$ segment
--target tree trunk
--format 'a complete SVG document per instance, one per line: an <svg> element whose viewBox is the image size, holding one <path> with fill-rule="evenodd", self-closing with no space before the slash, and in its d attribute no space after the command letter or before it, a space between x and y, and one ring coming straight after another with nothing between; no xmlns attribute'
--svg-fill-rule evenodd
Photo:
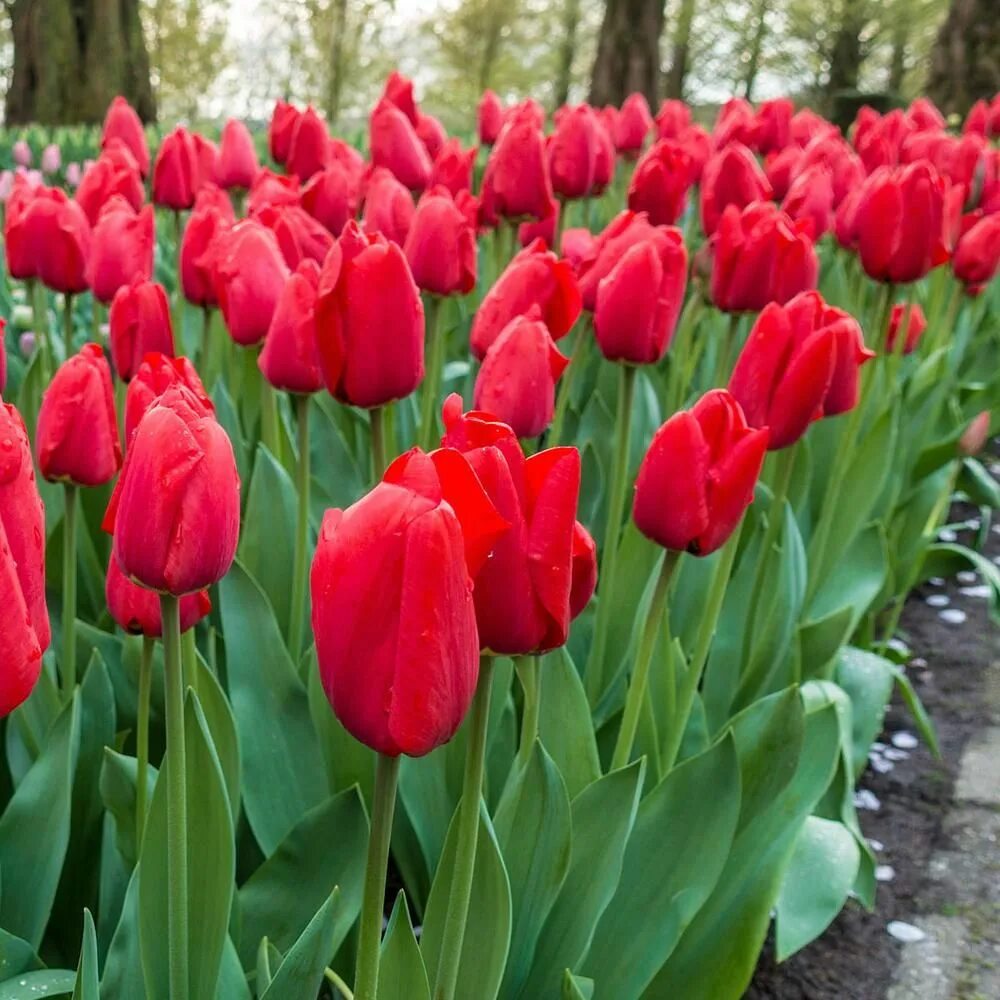
<svg viewBox="0 0 1000 1000"><path fill-rule="evenodd" d="M618 105L632 92L641 92L654 107L660 95L660 69L659 42L664 20L663 0L607 0L593 69L589 102L596 106L612 103Z"/></svg>
<svg viewBox="0 0 1000 1000"><path fill-rule="evenodd" d="M867 19L865 3L861 0L845 0L842 21L837 28L832 47L827 88L828 95L832 98L840 92L857 90L861 66L863 59L863 47L861 36Z"/></svg>
<svg viewBox="0 0 1000 1000"><path fill-rule="evenodd" d="M746 73L744 77L744 97L751 101L753 88L759 68L763 45L767 30L766 16L768 9L768 0L757 0L754 9L754 31L751 43Z"/></svg>
<svg viewBox="0 0 1000 1000"><path fill-rule="evenodd" d="M480 93L491 87L493 73L499 53L506 12L501 6L504 0L489 0L486 8L485 29L479 69L478 86Z"/></svg>
<svg viewBox="0 0 1000 1000"><path fill-rule="evenodd" d="M690 38L695 9L695 0L682 0L672 41L672 53L670 67L666 75L665 92L667 97L673 99L684 99L684 86L688 68Z"/></svg>
<svg viewBox="0 0 1000 1000"><path fill-rule="evenodd" d="M895 17L892 29L892 44L888 82L888 91L892 94L899 94L902 88L906 70L906 56L909 39L909 24L900 5L896 4Z"/></svg>
<svg viewBox="0 0 1000 1000"><path fill-rule="evenodd" d="M47 124L101 121L114 95L123 94L146 122L155 119L155 106L150 79L149 61L140 21L139 0L16 0L8 5L11 20L14 54L12 78L6 97L6 121L10 124L37 122Z"/></svg>
<svg viewBox="0 0 1000 1000"><path fill-rule="evenodd" d="M943 112L964 114L978 98L989 99L1000 90L1000 23L995 0L951 0L948 14L940 29L932 52L928 91Z"/></svg>
<svg viewBox="0 0 1000 1000"><path fill-rule="evenodd" d="M339 113L343 90L345 55L345 37L347 30L347 0L334 0L331 33L330 62L327 88L326 111L328 122L332 126L336 123Z"/></svg>
<svg viewBox="0 0 1000 1000"><path fill-rule="evenodd" d="M555 95L555 106L559 107L567 102L572 79L572 70L576 47L577 30L580 12L580 0L563 0L564 6L562 23L563 35L560 46Z"/></svg>

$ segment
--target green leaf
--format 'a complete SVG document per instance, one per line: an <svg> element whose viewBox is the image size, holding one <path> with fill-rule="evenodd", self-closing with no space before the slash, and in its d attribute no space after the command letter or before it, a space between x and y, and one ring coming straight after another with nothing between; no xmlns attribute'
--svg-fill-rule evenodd
<svg viewBox="0 0 1000 1000"><path fill-rule="evenodd" d="M840 822L810 816L806 820L797 840L784 877L776 908L776 957L780 963L820 935L838 914L851 890L860 860L860 850L854 835Z"/></svg>
<svg viewBox="0 0 1000 1000"><path fill-rule="evenodd" d="M72 994L73 1000L100 1000L96 933L92 916L89 910L84 909L84 927L80 958L77 970L75 986Z"/></svg>
<svg viewBox="0 0 1000 1000"><path fill-rule="evenodd" d="M242 924L239 939L239 955L244 968L252 968L259 942L265 935L282 953L291 948L333 887L338 885L340 893L334 928L337 948L360 911L368 836L368 821L356 786L333 797L306 813L271 855L238 891Z"/></svg>
<svg viewBox="0 0 1000 1000"><path fill-rule="evenodd" d="M243 771L243 803L250 826L265 855L271 854L305 813L327 799L328 791L318 744L310 717L307 693L287 652L276 620L263 592L238 562L220 583L221 611L226 644L226 660L230 698L238 729Z"/></svg>
<svg viewBox="0 0 1000 1000"><path fill-rule="evenodd" d="M220 764L225 782L234 826L238 820L240 804L240 757L236 723L227 698L218 680L198 651L197 658L197 693Z"/></svg>
<svg viewBox="0 0 1000 1000"><path fill-rule="evenodd" d="M968 457L963 460L957 484L958 489L965 493L971 503L1000 511L1000 485L977 459Z"/></svg>
<svg viewBox="0 0 1000 1000"><path fill-rule="evenodd" d="M509 998L517 994L530 969L535 943L561 888L570 864L572 837L570 802L561 775L540 742L536 739L529 759L513 776L504 792L495 816L495 828L510 882L513 912L513 925L509 956L500 995Z"/></svg>
<svg viewBox="0 0 1000 1000"><path fill-rule="evenodd" d="M294 556L294 533L297 520L297 496L295 486L285 470L261 443L257 448L242 528L238 554L241 563L254 580L258 581L269 600L282 635L288 635Z"/></svg>
<svg viewBox="0 0 1000 1000"><path fill-rule="evenodd" d="M70 837L73 778L80 736L80 697L78 692L63 709L54 724L41 755L18 786L0 819L0 870L3 874L3 891L0 897L0 924L10 933L22 938L37 950L40 945L54 901Z"/></svg>
<svg viewBox="0 0 1000 1000"><path fill-rule="evenodd" d="M339 890L335 887L283 959L270 984L262 996L262 1000L315 1000L321 985L325 968L335 949L333 944L335 929L338 922L338 906Z"/></svg>
<svg viewBox="0 0 1000 1000"><path fill-rule="evenodd" d="M983 577L983 582L989 586L991 591L989 604L991 617L995 622L1000 623L1000 569L981 553L957 543L935 543L927 548L918 576L918 580L924 580L932 576L953 576L959 569L970 566Z"/></svg>
<svg viewBox="0 0 1000 1000"><path fill-rule="evenodd" d="M138 860L138 851L135 839L136 827L135 807L136 801L137 759L117 753L105 746L103 763L100 774L99 785L102 802L114 821L117 847L122 856L131 866ZM147 772L147 802L151 801L157 775L157 769L149 765Z"/></svg>
<svg viewBox="0 0 1000 1000"><path fill-rule="evenodd" d="M19 975L0 984L0 1000L38 1000L39 996L49 997L67 995L73 992L77 974L71 970L58 970L46 969Z"/></svg>
<svg viewBox="0 0 1000 1000"><path fill-rule="evenodd" d="M228 928L235 872L234 832L224 778L197 695L189 689L185 702L185 760L187 811L188 875L189 997L193 1000L214 1000ZM139 928L144 979L149 1000L167 998L169 960L166 930L168 925L167 804L169 781L169 760L164 758L147 818L139 867Z"/></svg>
<svg viewBox="0 0 1000 1000"><path fill-rule="evenodd" d="M216 417L232 442L237 468L241 482L247 483L250 473L250 459L239 417L231 396L224 382L220 379L212 388L211 396L216 409ZM216 331L217 336L226 336L222 331Z"/></svg>
<svg viewBox="0 0 1000 1000"><path fill-rule="evenodd" d="M217 991L217 1000L251 1000L251 992L237 953L231 937L227 937L224 947Z"/></svg>
<svg viewBox="0 0 1000 1000"><path fill-rule="evenodd" d="M901 695L922 737L931 750L935 757L941 758L941 752L934 725L912 683L902 667L891 663L891 669L900 690Z"/></svg>
<svg viewBox="0 0 1000 1000"><path fill-rule="evenodd" d="M592 1000L594 993L594 980L575 976L567 969L563 973L562 990L562 1000Z"/></svg>
<svg viewBox="0 0 1000 1000"><path fill-rule="evenodd" d="M869 749L882 728L885 710L892 692L893 682L892 663L885 658L868 651L848 646L841 651L836 668L836 681L850 698L852 727L851 754L852 773L856 778L867 766Z"/></svg>
<svg viewBox="0 0 1000 1000"><path fill-rule="evenodd" d="M570 869L538 938L529 975L519 993L520 1000L540 1000L547 996L554 998L558 990L557 969L577 967L586 955L599 920L617 889L627 842L634 826L644 779L645 761L638 760L601 778L584 789L571 803L573 836Z"/></svg>
<svg viewBox="0 0 1000 1000"><path fill-rule="evenodd" d="M481 804L479 833L472 887L472 900L465 932L455 997L474 997L478 1000L494 1000L499 990L510 946L512 915L510 885L492 823ZM429 981L435 981L444 940L444 925L451 888L456 852L458 810L452 821L427 903L421 939L421 952L425 961Z"/></svg>
<svg viewBox="0 0 1000 1000"><path fill-rule="evenodd" d="M848 604L852 610L852 632L884 585L888 568L888 550L883 529L878 524L872 524L857 535L847 550L834 545L841 557L831 564L828 572L806 612L808 622L817 622Z"/></svg>
<svg viewBox="0 0 1000 1000"><path fill-rule="evenodd" d="M24 972L41 968L43 964L29 943L4 930L0 929L0 976L6 979Z"/></svg>
<svg viewBox="0 0 1000 1000"><path fill-rule="evenodd" d="M826 678L828 667L850 635L855 617L854 607L846 605L814 621L800 623L797 630L799 647L799 658L802 680Z"/></svg>
<svg viewBox="0 0 1000 1000"><path fill-rule="evenodd" d="M640 996L674 949L683 932L713 891L727 858L740 812L740 778L736 744L729 732L704 753L674 768L640 804L635 826L628 843L617 891L601 917L582 971L594 980L597 993L631 998Z"/></svg>
<svg viewBox="0 0 1000 1000"><path fill-rule="evenodd" d="M412 926L403 890L397 896L382 943L376 1000L430 1000L431 994L426 969Z"/></svg>
<svg viewBox="0 0 1000 1000"><path fill-rule="evenodd" d="M109 947L101 984L103 995L107 997L126 997L135 984L142 982L143 974L140 950L138 906L139 869L135 868L130 879L119 919Z"/></svg>

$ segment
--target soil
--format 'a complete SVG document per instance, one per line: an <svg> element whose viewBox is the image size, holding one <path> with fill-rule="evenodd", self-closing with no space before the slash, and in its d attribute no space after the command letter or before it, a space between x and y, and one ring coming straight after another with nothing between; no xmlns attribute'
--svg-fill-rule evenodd
<svg viewBox="0 0 1000 1000"><path fill-rule="evenodd" d="M869 913L852 900L820 938L778 966L769 941L744 1000L884 1000L891 984L902 946L886 931L887 922L915 913L932 890L926 875L932 852L952 847L945 823L963 750L970 737L989 721L989 709L982 695L988 670L998 657L997 629L989 620L985 600L959 594L962 584L952 578L940 586L926 585L910 595L902 620L902 634L917 661L907 669L936 727L943 759L937 761L922 743L888 773L864 772L857 786L871 790L882 803L878 811L858 810L864 835L885 845L876 854L878 863L893 866L895 878L879 883L874 912ZM892 734L900 730L916 733L915 724L896 695L887 713L882 742L890 743ZM959 626L945 623L925 598L932 593L948 593L951 608L963 609L969 617ZM992 558L1000 552L1000 533L991 529L984 552ZM979 513L968 507L955 506L952 523ZM973 538L960 536L967 545Z"/></svg>

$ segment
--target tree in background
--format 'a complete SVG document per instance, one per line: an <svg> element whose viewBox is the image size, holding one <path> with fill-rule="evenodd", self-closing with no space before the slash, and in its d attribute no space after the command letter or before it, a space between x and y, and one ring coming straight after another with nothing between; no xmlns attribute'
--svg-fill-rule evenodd
<svg viewBox="0 0 1000 1000"><path fill-rule="evenodd" d="M13 49L12 68L5 101L5 116L8 123L42 122L48 124L101 121L112 98L119 93L126 95L144 120L154 119L156 112L148 57L140 16L140 0L2 0L9 20Z"/></svg>
<svg viewBox="0 0 1000 1000"><path fill-rule="evenodd" d="M664 0L606 0L604 17L599 36L591 83L590 102L595 105L620 104L631 92L642 92L652 106L658 102L661 90L660 39L664 23Z"/></svg>
<svg viewBox="0 0 1000 1000"><path fill-rule="evenodd" d="M580 0L563 0L562 37L560 43L555 97L554 102L557 107L568 102L573 76L573 67L577 46L577 36L580 19Z"/></svg>
<svg viewBox="0 0 1000 1000"><path fill-rule="evenodd" d="M989 98L1000 90L1000 15L995 0L951 0L947 16L942 24L932 54L928 92L944 111L964 114L978 98Z"/></svg>
<svg viewBox="0 0 1000 1000"><path fill-rule="evenodd" d="M672 35L670 65L665 78L665 96L674 99L684 99L685 83L689 67L691 34L695 11L695 0L680 0Z"/></svg>

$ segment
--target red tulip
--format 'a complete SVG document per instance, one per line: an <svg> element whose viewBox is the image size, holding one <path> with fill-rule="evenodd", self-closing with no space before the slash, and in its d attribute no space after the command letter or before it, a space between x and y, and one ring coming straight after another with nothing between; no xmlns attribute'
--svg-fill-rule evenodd
<svg viewBox="0 0 1000 1000"><path fill-rule="evenodd" d="M822 164L816 164L802 170L795 178L782 202L782 210L794 221L806 220L810 223L813 239L818 241L832 227L834 219L834 194L831 172Z"/></svg>
<svg viewBox="0 0 1000 1000"><path fill-rule="evenodd" d="M701 218L703 230L708 237L714 233L727 206L734 205L741 210L753 201L768 201L772 196L772 189L764 173L748 148L740 143L731 143L709 160L705 168L701 186Z"/></svg>
<svg viewBox="0 0 1000 1000"><path fill-rule="evenodd" d="M366 164L365 158L358 149L343 140L331 137L329 147L331 165L336 164L346 169L356 178L360 180L364 172Z"/></svg>
<svg viewBox="0 0 1000 1000"><path fill-rule="evenodd" d="M301 206L335 237L340 234L348 220L356 217L360 200L360 177L341 162L334 160L326 169L313 175L301 194Z"/></svg>
<svg viewBox="0 0 1000 1000"><path fill-rule="evenodd" d="M553 192L565 199L578 199L588 197L593 193L595 186L597 161L599 153L598 132L601 124L590 105L582 104L575 107L564 107L557 119L556 128L548 143L548 160Z"/></svg>
<svg viewBox="0 0 1000 1000"><path fill-rule="evenodd" d="M152 352L145 355L127 389L125 409L125 441L130 441L143 416L172 387L180 386L187 390L186 396L202 415L214 414L214 407L194 367L186 357L173 358L161 353Z"/></svg>
<svg viewBox="0 0 1000 1000"><path fill-rule="evenodd" d="M452 394L444 404L445 446L463 451L499 512L512 526L499 540L491 556L474 575L474 594L480 646L497 653L525 654L557 648L566 642L570 623L587 605L596 584L596 551L591 537L576 519L581 472L579 452L574 448L550 448L526 459L513 430L490 413L473 411L463 415L461 397Z"/></svg>
<svg viewBox="0 0 1000 1000"><path fill-rule="evenodd" d="M678 140L691 159L691 184L700 184L706 166L714 151L714 142L709 133L699 125L693 125L684 131Z"/></svg>
<svg viewBox="0 0 1000 1000"><path fill-rule="evenodd" d="M412 80L408 78L397 70L393 70L386 79L381 99L398 108L415 128L418 124L420 113L417 107L414 95L414 86Z"/></svg>
<svg viewBox="0 0 1000 1000"><path fill-rule="evenodd" d="M152 205L147 204L138 215L121 196L115 196L105 206L94 230L87 267L87 281L97 299L106 304L114 298L119 289L128 285L135 279L149 281L152 275L154 240L154 217Z"/></svg>
<svg viewBox="0 0 1000 1000"><path fill-rule="evenodd" d="M258 173L250 189L247 201L247 210L251 215L268 205L275 207L300 204L301 192L298 177L279 175L263 167Z"/></svg>
<svg viewBox="0 0 1000 1000"><path fill-rule="evenodd" d="M221 239L234 221L234 214L228 197L217 188L207 187L201 190L183 232L180 255L180 271L181 285L185 298L193 304L204 307L212 307L218 304L212 273L212 256L209 251L216 239ZM221 202L215 195L221 195Z"/></svg>
<svg viewBox="0 0 1000 1000"><path fill-rule="evenodd" d="M296 176L303 182L326 167L330 159L329 144L329 137L326 125L310 105L297 117L291 136L288 153L285 165L288 172Z"/></svg>
<svg viewBox="0 0 1000 1000"><path fill-rule="evenodd" d="M989 438L991 423L991 412L987 410L979 413L971 420L966 429L959 438L958 445L959 454L966 456L975 456L983 450Z"/></svg>
<svg viewBox="0 0 1000 1000"><path fill-rule="evenodd" d="M929 98L921 96L912 101L907 111L907 120L916 128L922 130L943 130L946 126L945 118Z"/></svg>
<svg viewBox="0 0 1000 1000"><path fill-rule="evenodd" d="M148 176L150 165L150 155L143 126L140 118L124 97L118 96L112 100L105 117L101 137L101 148L105 149L114 141L120 141L129 149L143 177Z"/></svg>
<svg viewBox="0 0 1000 1000"><path fill-rule="evenodd" d="M666 227L653 230L648 239L636 243L627 249L612 270L600 281L594 315L594 327L597 343L606 359L634 364L651 364L660 360L670 344L683 303L687 279L687 253L680 230Z"/></svg>
<svg viewBox="0 0 1000 1000"><path fill-rule="evenodd" d="M803 148L793 144L778 151L768 154L764 162L765 175L771 187L774 198L780 200L785 197L794 179L801 170L804 153Z"/></svg>
<svg viewBox="0 0 1000 1000"><path fill-rule="evenodd" d="M897 339L900 335L900 329L905 317L906 323L902 353L906 355L911 354L916 348L927 324L923 308L917 303L897 303L892 307L889 324L886 334L886 351L892 353L896 348Z"/></svg>
<svg viewBox="0 0 1000 1000"><path fill-rule="evenodd" d="M884 116L880 116L870 108L862 108L857 117L853 137L853 145L868 172L873 172L881 167L894 166L898 163L901 149L904 139L914 129L900 109L895 109Z"/></svg>
<svg viewBox="0 0 1000 1000"><path fill-rule="evenodd" d="M429 456L414 449L387 469L385 480L347 510L329 510L325 515L311 571L312 624L319 668L325 692L338 719L357 740L383 754L421 756L448 741L457 730L470 705L478 677L479 646L471 580L506 527L466 461L456 451L445 449Z"/></svg>
<svg viewBox="0 0 1000 1000"><path fill-rule="evenodd" d="M5 717L29 696L41 672L42 656L50 643L50 628L45 598L45 532L44 509L37 487L29 442L22 419L13 405L0 403L0 474L0 662L4 663L0 677L0 717Z"/></svg>
<svg viewBox="0 0 1000 1000"><path fill-rule="evenodd" d="M759 127L759 123L752 107L745 98L732 98L722 106L717 116L713 131L713 138L717 149L721 150L733 143L751 148L756 148Z"/></svg>
<svg viewBox="0 0 1000 1000"><path fill-rule="evenodd" d="M123 285L114 296L109 313L110 343L112 360L119 378L127 382L134 377L146 355L154 351L170 357L175 353L169 303L162 285L137 276L129 285Z"/></svg>
<svg viewBox="0 0 1000 1000"><path fill-rule="evenodd" d="M121 454L110 369L99 345L89 344L59 367L43 396L38 416L36 443L39 470L44 479L86 486L98 486L111 480L121 465Z"/></svg>
<svg viewBox="0 0 1000 1000"><path fill-rule="evenodd" d="M246 125L238 119L229 118L223 127L216 181L223 188L250 189L259 167L258 158L253 139Z"/></svg>
<svg viewBox="0 0 1000 1000"><path fill-rule="evenodd" d="M302 260L311 259L320 264L335 241L332 233L297 204L278 207L267 205L254 214L253 218L271 230L276 238L284 260L290 269L295 269Z"/></svg>
<svg viewBox="0 0 1000 1000"><path fill-rule="evenodd" d="M116 623L127 633L159 639L162 635L162 622L159 596L153 591L132 582L126 578L113 554L110 559L106 578L105 595L109 612ZM192 628L211 612L211 603L207 590L202 590L180 599L180 626L182 633Z"/></svg>
<svg viewBox="0 0 1000 1000"><path fill-rule="evenodd" d="M372 165L386 168L410 191L422 191L429 183L432 167L431 158L415 129L404 113L391 103L383 101L376 106L371 115L369 125L369 141Z"/></svg>
<svg viewBox="0 0 1000 1000"><path fill-rule="evenodd" d="M0 317L0 394L2 394L6 387L7 375L7 359L5 341L6 320Z"/></svg>
<svg viewBox="0 0 1000 1000"><path fill-rule="evenodd" d="M428 190L420 199L405 242L404 250L417 286L423 291L438 295L468 294L476 285L477 249L474 231L446 188L441 187Z"/></svg>
<svg viewBox="0 0 1000 1000"><path fill-rule="evenodd" d="M516 255L484 297L473 318L470 334L471 352L480 360L510 321L536 307L552 338L558 340L570 331L579 315L581 308L580 292L571 265L547 250L542 242L536 241Z"/></svg>
<svg viewBox="0 0 1000 1000"><path fill-rule="evenodd" d="M90 226L81 207L58 189L39 189L31 201L15 220L9 231L11 257L20 264L33 261L36 274L49 289L66 294L75 294L88 289L86 271L92 236Z"/></svg>
<svg viewBox="0 0 1000 1000"><path fill-rule="evenodd" d="M976 294L988 284L1000 269L1000 214L993 213L979 218L973 214L970 220L972 224L967 227L958 242L953 259L953 267L956 278L964 283L970 293Z"/></svg>
<svg viewBox="0 0 1000 1000"><path fill-rule="evenodd" d="M551 213L541 220L532 219L519 223L517 231L517 241L522 249L528 247L537 240L541 240L546 246L554 246L561 209L560 202L554 199L551 205Z"/></svg>
<svg viewBox="0 0 1000 1000"><path fill-rule="evenodd" d="M4 221L4 246L6 267L11 277L21 280L36 279L39 273L39 257L43 251L45 232L50 226L49 217L57 212L59 195L55 193L58 189L31 186L23 175L15 174L12 191L6 205ZM36 199L42 200L43 204L35 206Z"/></svg>
<svg viewBox="0 0 1000 1000"><path fill-rule="evenodd" d="M216 184L219 173L219 149L213 141L197 132L192 132L191 139L194 149L196 166L193 185L195 196L205 184Z"/></svg>
<svg viewBox="0 0 1000 1000"><path fill-rule="evenodd" d="M473 170L478 150L474 147L463 150L459 139L452 137L444 143L434 160L430 182L431 186L443 185L455 196L461 190L471 190Z"/></svg>
<svg viewBox="0 0 1000 1000"><path fill-rule="evenodd" d="M749 427L738 402L725 390L711 390L690 409L677 412L658 429L641 464L636 480L633 516L637 527L644 535L665 548L706 557L727 542L751 502L767 449L768 430Z"/></svg>
<svg viewBox="0 0 1000 1000"><path fill-rule="evenodd" d="M794 111L793 102L786 97L762 102L756 113L756 148L762 155L782 149L791 142L791 123Z"/></svg>
<svg viewBox="0 0 1000 1000"><path fill-rule="evenodd" d="M981 98L975 102L967 113L963 126L963 133L987 136L990 118L989 103Z"/></svg>
<svg viewBox="0 0 1000 1000"><path fill-rule="evenodd" d="M792 142L804 148L816 139L824 137L841 137L840 129L809 108L802 108L793 115L790 126L790 133Z"/></svg>
<svg viewBox="0 0 1000 1000"><path fill-rule="evenodd" d="M597 291L600 282L615 266L629 247L650 237L657 228L651 225L646 214L624 211L614 218L598 236L577 269L584 308L593 311L596 305Z"/></svg>
<svg viewBox="0 0 1000 1000"><path fill-rule="evenodd" d="M288 157L291 144L292 135L301 112L291 104L280 99L276 102L268 128L269 150L272 158L276 163L284 165Z"/></svg>
<svg viewBox="0 0 1000 1000"><path fill-rule="evenodd" d="M274 234L260 223L253 220L244 220L216 240L212 258L212 273L215 292L231 337L240 346L252 346L263 340L269 327L282 289L290 274Z"/></svg>
<svg viewBox="0 0 1000 1000"><path fill-rule="evenodd" d="M316 306L320 269L315 261L307 258L302 261L282 289L258 362L259 368L268 382L276 388L289 392L303 394L319 391L323 386L317 341Z"/></svg>
<svg viewBox="0 0 1000 1000"><path fill-rule="evenodd" d="M477 109L477 123L478 135L480 143L488 147L493 145L496 141L504 122L504 110L499 98L493 90L486 90L482 96Z"/></svg>
<svg viewBox="0 0 1000 1000"><path fill-rule="evenodd" d="M145 192L141 175L132 155L118 140L113 140L95 162L86 169L75 192L75 199L83 209L91 225L95 225L105 204L116 195L124 197L136 213L140 210L145 200Z"/></svg>
<svg viewBox="0 0 1000 1000"><path fill-rule="evenodd" d="M186 210L193 206L201 177L201 168L196 147L191 135L183 126L179 126L163 139L157 154L153 170L152 196L154 204L166 207L176 211Z"/></svg>
<svg viewBox="0 0 1000 1000"><path fill-rule="evenodd" d="M570 266L575 274L579 275L592 264L596 257L598 244L597 239L589 229L580 227L578 228L568 228L563 231L559 249L563 257ZM596 288L594 294L596 300Z"/></svg>
<svg viewBox="0 0 1000 1000"><path fill-rule="evenodd" d="M415 206L410 193L388 169L376 167L371 173L365 194L362 227L366 234L381 233L389 240L403 246L415 213Z"/></svg>
<svg viewBox="0 0 1000 1000"><path fill-rule="evenodd" d="M849 193L862 185L866 176L863 164L848 144L838 135L821 135L809 143L803 151L798 163L798 171L804 171L817 164L825 165L830 172L833 191L833 204L836 209Z"/></svg>
<svg viewBox="0 0 1000 1000"><path fill-rule="evenodd" d="M681 135L691 124L691 110L682 100L668 99L662 102L655 118L658 139L678 139Z"/></svg>
<svg viewBox="0 0 1000 1000"><path fill-rule="evenodd" d="M126 460L105 515L103 528L113 534L113 554L123 572L131 580L153 590L178 596L195 593L219 581L227 572L235 555L239 532L240 486L232 446L226 432L189 391L177 385L167 390L143 416L130 441Z"/></svg>
<svg viewBox="0 0 1000 1000"><path fill-rule="evenodd" d="M638 161L629 186L627 198L628 209L635 212L645 212L653 225L672 225L684 214L688 190L691 184L691 158L681 144L667 140L659 140Z"/></svg>
<svg viewBox="0 0 1000 1000"><path fill-rule="evenodd" d="M423 144L431 161L435 159L448 138L446 130L440 121L432 115L419 112L415 130L418 137Z"/></svg>
<svg viewBox="0 0 1000 1000"><path fill-rule="evenodd" d="M548 170L544 139L533 112L528 109L521 109L507 120L491 152L483 178L483 198L489 197L492 207L498 215L512 219L520 219L526 216L541 219L549 215L553 194Z"/></svg>
<svg viewBox="0 0 1000 1000"><path fill-rule="evenodd" d="M324 263L320 278L316 314L321 367L328 390L342 402L361 407L376 407L411 394L424 377L424 314L419 292L401 248L380 235L364 235L353 221L348 224Z"/></svg>
<svg viewBox="0 0 1000 1000"><path fill-rule="evenodd" d="M795 223L772 203L761 202L748 205L742 212L733 204L724 211L718 230L711 240L711 298L716 307L725 311L758 311L773 301L783 304L799 293L815 287L818 276L818 257L808 232L809 224Z"/></svg>
<svg viewBox="0 0 1000 1000"><path fill-rule="evenodd" d="M616 149L620 153L633 158L637 157L641 151L647 135L653 126L653 121L646 98L640 93L632 93L625 100L617 117L613 137Z"/></svg>

